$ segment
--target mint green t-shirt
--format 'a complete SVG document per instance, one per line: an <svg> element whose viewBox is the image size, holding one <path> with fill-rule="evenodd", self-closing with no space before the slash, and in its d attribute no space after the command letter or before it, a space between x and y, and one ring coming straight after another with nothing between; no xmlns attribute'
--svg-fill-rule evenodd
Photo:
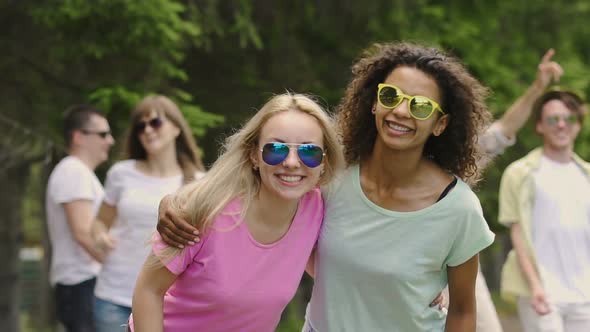
<svg viewBox="0 0 590 332"><path fill-rule="evenodd" d="M440 293L447 283L447 266L457 266L465 262L493 242L494 234L490 231L484 218L479 200L467 185L461 180L442 200L424 209L411 212L398 212L384 209L371 202L362 192L359 176L359 165L348 168L324 193L326 206L324 223L319 238L315 270L315 279L313 291L307 314L308 324L317 332L348 331L395 332L444 331L446 315L436 307L429 307L430 302Z"/></svg>

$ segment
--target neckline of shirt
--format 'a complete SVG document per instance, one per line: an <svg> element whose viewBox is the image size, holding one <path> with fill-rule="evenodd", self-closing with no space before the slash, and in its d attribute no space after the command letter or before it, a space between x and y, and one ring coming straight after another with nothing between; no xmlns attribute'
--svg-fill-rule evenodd
<svg viewBox="0 0 590 332"><path fill-rule="evenodd" d="M431 205L421 209L413 211L397 211L384 208L371 201L365 194L360 183L360 165L350 166L353 173L352 179L354 188L364 203L373 210L385 215L395 217L414 218L430 213L434 210L451 204L455 199L456 193L464 183L458 179L457 183L453 189L445 197Z"/></svg>
<svg viewBox="0 0 590 332"><path fill-rule="evenodd" d="M184 177L182 173L170 176L163 177L147 174L141 171L137 166L137 160L133 159L132 162L131 169L132 169L134 173L141 175L142 177L157 181L166 181L180 178Z"/></svg>

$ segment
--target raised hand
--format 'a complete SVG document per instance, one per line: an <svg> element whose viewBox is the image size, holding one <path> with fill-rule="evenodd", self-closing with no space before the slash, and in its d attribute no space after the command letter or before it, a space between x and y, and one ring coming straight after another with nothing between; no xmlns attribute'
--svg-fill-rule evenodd
<svg viewBox="0 0 590 332"><path fill-rule="evenodd" d="M560 78L564 73L563 69L559 63L551 60L555 53L555 49L549 49L544 55L541 60L538 66L537 77L535 83L539 89L545 89L553 82L559 82Z"/></svg>

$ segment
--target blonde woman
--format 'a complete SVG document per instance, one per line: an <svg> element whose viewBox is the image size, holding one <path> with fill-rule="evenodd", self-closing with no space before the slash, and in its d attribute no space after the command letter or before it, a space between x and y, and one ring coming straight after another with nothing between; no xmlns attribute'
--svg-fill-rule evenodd
<svg viewBox="0 0 590 332"><path fill-rule="evenodd" d="M154 235L153 255L149 258L139 276L133 298L133 315L129 329L137 331L192 331L196 329L204 331L274 331L279 322L283 310L295 293L317 239L324 214L324 205L318 185L328 183L343 163L343 157L336 133L328 116L314 101L303 95L286 93L269 100L244 127L226 141L223 153L205 177L193 185L186 186L171 202L176 211L184 211L190 223L203 231L202 240L181 250L166 246L159 234Z"/></svg>
<svg viewBox="0 0 590 332"><path fill-rule="evenodd" d="M154 230L159 200L164 196L178 190L182 185L202 176L204 169L191 130L176 104L164 95L147 96L136 106L131 115L131 127L128 132L126 142L126 160L115 163L108 172L105 187L105 196L96 221L93 226L93 233L99 246L111 249L98 276L95 291L94 315L97 332L108 332L120 330L122 325L126 323L131 311L132 294L136 279L143 262L149 253L149 246L144 245Z"/></svg>

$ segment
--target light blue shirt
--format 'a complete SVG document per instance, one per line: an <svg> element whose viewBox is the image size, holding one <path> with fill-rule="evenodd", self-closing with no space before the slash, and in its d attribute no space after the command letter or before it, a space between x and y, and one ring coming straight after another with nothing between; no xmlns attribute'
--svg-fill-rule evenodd
<svg viewBox="0 0 590 332"><path fill-rule="evenodd" d="M447 284L447 266L457 266L465 262L493 242L494 234L490 231L484 218L479 200L467 185L460 180L444 199L428 207L414 212L397 212L382 208L371 202L363 193L360 185L359 165L349 167L325 192L326 209L324 222L319 239L315 271L315 281L307 317L313 329L319 332L338 331L401 331L444 331L446 315L436 307L429 307L430 303Z"/></svg>

